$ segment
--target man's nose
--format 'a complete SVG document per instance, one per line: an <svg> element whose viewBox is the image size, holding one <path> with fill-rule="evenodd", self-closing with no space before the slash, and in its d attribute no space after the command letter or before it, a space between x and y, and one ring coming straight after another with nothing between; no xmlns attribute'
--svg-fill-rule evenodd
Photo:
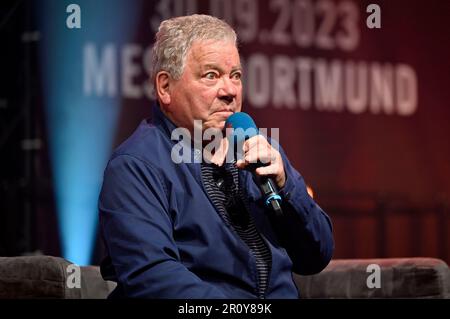
<svg viewBox="0 0 450 319"><path fill-rule="evenodd" d="M218 91L219 97L222 97L235 98L237 94L238 89L237 87L229 77L224 76L221 80L221 84Z"/></svg>

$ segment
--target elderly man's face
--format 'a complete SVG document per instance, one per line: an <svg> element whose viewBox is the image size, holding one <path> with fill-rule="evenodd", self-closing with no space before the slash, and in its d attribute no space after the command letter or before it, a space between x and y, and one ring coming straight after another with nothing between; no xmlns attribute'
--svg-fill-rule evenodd
<svg viewBox="0 0 450 319"><path fill-rule="evenodd" d="M170 97L171 101L168 110L171 118L178 126L187 128L193 131L193 120L203 120L203 129L214 128L222 130L226 119L235 112L241 111L242 103L242 88L241 77L242 73L239 55L234 43L221 41L195 41L187 55L184 71L179 80L171 80L170 87Z"/></svg>

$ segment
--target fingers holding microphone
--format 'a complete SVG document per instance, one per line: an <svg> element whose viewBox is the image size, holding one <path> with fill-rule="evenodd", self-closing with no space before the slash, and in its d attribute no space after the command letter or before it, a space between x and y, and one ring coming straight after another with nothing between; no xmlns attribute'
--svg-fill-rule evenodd
<svg viewBox="0 0 450 319"><path fill-rule="evenodd" d="M245 169L251 167L251 165L260 164L255 170L255 173L260 176L267 176L273 178L280 189L284 187L286 179L283 162L281 155L266 139L263 135L255 135L244 142L243 147L243 158L236 161L236 166L240 169Z"/></svg>

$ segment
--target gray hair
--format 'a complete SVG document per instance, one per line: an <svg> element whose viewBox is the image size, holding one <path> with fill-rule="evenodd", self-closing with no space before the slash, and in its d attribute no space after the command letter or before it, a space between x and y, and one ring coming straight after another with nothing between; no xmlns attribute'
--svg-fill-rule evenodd
<svg viewBox="0 0 450 319"><path fill-rule="evenodd" d="M155 83L156 74L161 71L166 71L175 79L179 79L183 73L186 56L194 41L199 40L228 40L234 42L237 47L237 37L235 31L224 21L212 16L195 14L194 15L177 17L165 20L160 25L155 37L155 42L152 49L152 57L151 70L150 74L152 83Z"/></svg>

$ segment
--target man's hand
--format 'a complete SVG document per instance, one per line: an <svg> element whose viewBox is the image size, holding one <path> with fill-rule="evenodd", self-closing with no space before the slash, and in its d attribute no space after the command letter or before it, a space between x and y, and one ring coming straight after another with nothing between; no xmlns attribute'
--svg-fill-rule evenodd
<svg viewBox="0 0 450 319"><path fill-rule="evenodd" d="M267 166L258 167L255 171L258 176L267 176L273 178L280 189L284 187L286 179L283 161L280 153L268 143L268 141L261 135L256 135L246 141L243 145L244 154L243 159L238 160L236 164L238 168L245 169L248 165L257 163L259 161Z"/></svg>

